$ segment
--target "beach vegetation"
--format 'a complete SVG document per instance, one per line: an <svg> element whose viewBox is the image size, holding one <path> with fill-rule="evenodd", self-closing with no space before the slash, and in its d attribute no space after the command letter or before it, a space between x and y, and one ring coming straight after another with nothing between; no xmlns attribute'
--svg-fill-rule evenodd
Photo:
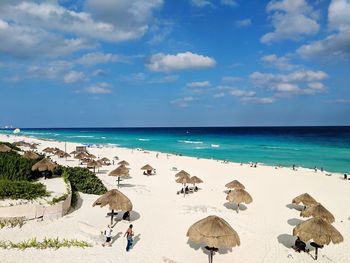
<svg viewBox="0 0 350 263"><path fill-rule="evenodd" d="M46 186L41 183L34 183L26 181L16 181L4 180L0 180L0 199L16 199L14 200L20 199L33 200L37 198L42 197L49 196L48 192L46 190Z"/></svg>
<svg viewBox="0 0 350 263"><path fill-rule="evenodd" d="M22 180L29 181L34 179L38 177L38 172L31 171L31 167L39 160L31 160L23 157L19 154L15 152L9 152L7 153L0 154L0 180L11 180L18 181Z"/></svg>
<svg viewBox="0 0 350 263"><path fill-rule="evenodd" d="M11 218L0 218L0 229L4 228L5 227L9 227L13 228L17 226L21 227L20 228L24 225L25 221L25 218L23 217L15 217Z"/></svg>
<svg viewBox="0 0 350 263"><path fill-rule="evenodd" d="M86 168L78 167L61 167L61 172L64 179L69 181L73 192L78 191L83 193L90 194L101 195L108 191L102 182L94 173L90 171Z"/></svg>
<svg viewBox="0 0 350 263"><path fill-rule="evenodd" d="M38 241L34 236L34 238L16 243L9 241L0 241L0 248L5 249L17 249L24 250L29 248L42 249L49 249L47 248L58 249L63 247L67 248L74 247L83 248L92 247L92 245L85 241L81 241L76 239L65 239L61 240L57 237L58 238L44 238L44 240L42 241Z"/></svg>

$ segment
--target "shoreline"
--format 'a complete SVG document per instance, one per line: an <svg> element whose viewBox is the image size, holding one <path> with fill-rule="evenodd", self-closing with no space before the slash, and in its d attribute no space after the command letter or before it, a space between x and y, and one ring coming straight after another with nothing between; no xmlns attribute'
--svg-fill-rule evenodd
<svg viewBox="0 0 350 263"><path fill-rule="evenodd" d="M99 148L100 146L108 148L113 148L129 150L135 150L139 149L142 151L147 151L155 154L160 153L172 156L186 157L190 158L199 159L211 160L220 162L225 163L231 163L237 165L241 164L240 162L231 161L223 159L219 159L203 157L199 157L182 154L175 153L163 151L158 151L139 148L124 147L116 144L110 143L98 143L100 144L92 143L78 142L70 141L66 141L54 139L45 138L32 136L5 134L0 133L0 135L12 137L16 138L21 137L29 139L34 139L46 141L50 142L67 143L71 143L83 145L85 146L88 145L94 146ZM271 165L261 162L256 162L250 161L248 162L242 162L242 164L249 165L255 163L260 166L272 167L275 169L279 169L286 168L284 169L292 168L292 166L281 165L277 164L275 165ZM343 175L343 172L336 172L328 170L321 171L318 167L317 172L323 173L326 175ZM296 165L294 167L298 170L302 170L314 172L316 171L312 168Z"/></svg>

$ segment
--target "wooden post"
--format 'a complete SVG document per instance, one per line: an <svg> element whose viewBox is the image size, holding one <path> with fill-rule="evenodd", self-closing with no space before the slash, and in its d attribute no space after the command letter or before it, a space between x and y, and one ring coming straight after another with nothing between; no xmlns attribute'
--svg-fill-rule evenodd
<svg viewBox="0 0 350 263"><path fill-rule="evenodd" d="M315 260L317 260L318 256L318 248L316 245L315 252Z"/></svg>
<svg viewBox="0 0 350 263"><path fill-rule="evenodd" d="M112 208L111 217L111 225L113 225L113 224L114 210Z"/></svg>

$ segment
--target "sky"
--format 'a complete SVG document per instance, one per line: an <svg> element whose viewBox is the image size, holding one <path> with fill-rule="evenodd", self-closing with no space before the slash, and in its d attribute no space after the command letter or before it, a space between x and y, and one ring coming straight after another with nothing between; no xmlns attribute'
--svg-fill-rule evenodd
<svg viewBox="0 0 350 263"><path fill-rule="evenodd" d="M273 0L269 1L255 0L74 0L23 1L11 0L0 0L0 128L9 125L16 127L125 127L212 126L274 126L317 125L350 125L350 0Z"/></svg>

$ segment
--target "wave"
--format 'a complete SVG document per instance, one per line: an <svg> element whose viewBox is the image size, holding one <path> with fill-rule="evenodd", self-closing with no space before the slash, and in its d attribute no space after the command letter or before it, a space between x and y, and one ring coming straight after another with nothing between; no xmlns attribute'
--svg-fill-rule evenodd
<svg viewBox="0 0 350 263"><path fill-rule="evenodd" d="M211 144L211 147L214 148L219 148L221 146L218 144Z"/></svg>
<svg viewBox="0 0 350 263"><path fill-rule="evenodd" d="M139 141L150 141L150 139L138 138Z"/></svg>
<svg viewBox="0 0 350 263"><path fill-rule="evenodd" d="M72 136L67 136L67 138L93 138L96 136L88 135L85 136L81 135L76 135Z"/></svg>
<svg viewBox="0 0 350 263"><path fill-rule="evenodd" d="M203 142L201 141L197 141L183 140L178 140L178 142L190 144L203 144Z"/></svg>
<svg viewBox="0 0 350 263"><path fill-rule="evenodd" d="M41 135L49 135L54 134L56 133L46 132L27 132L25 131L22 133L26 134Z"/></svg>

